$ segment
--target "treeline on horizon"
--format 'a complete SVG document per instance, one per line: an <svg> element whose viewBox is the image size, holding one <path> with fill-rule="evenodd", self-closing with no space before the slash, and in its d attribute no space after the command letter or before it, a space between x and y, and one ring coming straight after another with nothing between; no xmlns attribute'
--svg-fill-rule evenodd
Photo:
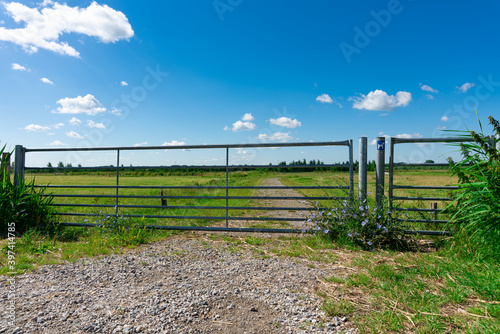
<svg viewBox="0 0 500 334"><path fill-rule="evenodd" d="M252 167L252 165L241 165L241 168L230 168L231 172L240 171L281 172L285 173L298 172L315 172L319 171L326 172L349 172L349 161L335 163L327 166L323 161L313 159L308 162L304 159L288 162L284 161L280 162L276 165L269 163L268 167ZM119 169L121 175L137 176L154 175L195 175L203 173L224 172L225 170L224 166L219 167L207 166L195 166L181 165L150 167L143 167L139 166L135 167L131 165L126 167L122 164ZM34 174L41 173L53 173L69 175L83 175L88 174L99 175L116 174L116 166L111 165L94 167L90 168L82 167L81 164L74 166L70 163L65 164L60 161L55 168L49 161L46 168L33 169L27 168L29 172ZM447 166L432 165L418 166L410 166L398 165L394 169L405 170L436 169L448 169ZM375 171L376 167L375 159L367 162L367 171ZM355 173L359 168L359 160L353 163ZM425 163L430 164L435 162L428 159Z"/></svg>

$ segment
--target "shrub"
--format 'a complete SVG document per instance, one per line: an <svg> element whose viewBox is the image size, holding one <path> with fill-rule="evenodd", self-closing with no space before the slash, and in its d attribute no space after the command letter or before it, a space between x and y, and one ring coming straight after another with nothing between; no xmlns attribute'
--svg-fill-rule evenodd
<svg viewBox="0 0 500 334"><path fill-rule="evenodd" d="M462 160L458 162L449 161L452 173L459 178L459 188L453 195L454 201L447 208L452 214L451 223L457 226L455 240L460 245L462 250L481 256L491 257L500 261L500 152L491 143L490 138L484 135L481 123L479 122L481 133L460 131L454 131L461 133L463 138L472 138L473 142L460 143ZM490 115L489 120L494 129L495 135L500 135L500 123ZM500 140L496 139L495 144Z"/></svg>
<svg viewBox="0 0 500 334"><path fill-rule="evenodd" d="M405 234L405 230L387 209L385 205L378 207L369 205L366 200L356 200L335 200L332 204L330 209L323 211L319 210L313 214L306 220L315 224L315 229L317 234L324 235L343 244L352 244L357 245L366 250L380 249L407 250L411 248L413 240L410 236Z"/></svg>
<svg viewBox="0 0 500 334"><path fill-rule="evenodd" d="M38 188L34 186L34 180L26 183L23 179L19 182L18 186L14 186L8 173L4 173L1 180L0 189L0 235L7 235L9 223L15 223L15 233L21 234L33 229L50 233L54 233L58 226L56 219L51 213L51 209L50 204L53 198L49 196L45 196L45 188ZM0 155L5 151L5 145L0 151ZM3 170L4 161L0 169Z"/></svg>

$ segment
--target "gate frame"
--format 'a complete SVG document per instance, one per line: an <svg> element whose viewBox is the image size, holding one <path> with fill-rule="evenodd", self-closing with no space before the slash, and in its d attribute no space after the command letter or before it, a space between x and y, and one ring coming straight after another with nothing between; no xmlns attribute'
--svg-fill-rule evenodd
<svg viewBox="0 0 500 334"><path fill-rule="evenodd" d="M229 220L305 221L303 218L271 218L249 217L229 217L229 209L236 209L229 206L229 189L263 189L267 188L314 189L318 188L327 189L349 189L351 199L354 193L354 184L353 139L341 141L318 142L284 143L250 144L208 145L158 146L124 147L46 148L26 148L21 145L16 145L15 154L16 159L14 177L16 184L24 178L25 170L40 170L47 169L47 167L25 167L25 155L29 152L53 152L76 151L116 151L117 155L116 166L106 167L51 167L55 170L76 170L80 169L91 170L116 170L116 186L100 186L108 188L116 188L116 194L102 197L116 197L115 216L119 216L119 198L127 198L119 195L119 188L143 188L148 186L119 186L119 170L134 169L219 169L225 170L226 176L226 186L209 187L216 189L226 189L226 196L217 196L217 199L226 199L226 207L217 207L217 209L226 209L226 217L171 216L145 215L139 217L154 218L162 218L226 220L226 227L167 226L155 225L144 225L147 228L178 230L222 231L231 232L257 232L280 233L303 233L304 229L278 229L256 228L229 228ZM349 186L314 187L310 186L272 187L259 186L245 187L229 187L229 172L233 169L286 168L317 168L319 167L349 167ZM284 166L264 165L229 165L229 148L260 148L301 147L305 146L347 146L349 150L349 164L307 165L288 165ZM199 149L226 149L226 165L202 166L193 165L183 166L148 166L120 167L120 151L149 150L166 150L180 149L184 150ZM99 224L83 223L64 223L60 225L95 227ZM201 186L180 186L176 187L168 186L158 186L162 188L208 188ZM313 210L306 208L279 208L267 207L264 209L277 210L297 209L302 210ZM64 215L79 216L92 216L96 214L72 213ZM169 196L140 196L151 198L169 198ZM53 188L71 188L71 186L47 186ZM74 195L69 197L100 197L98 196ZM100 205L83 204L79 206L95 207ZM94 186L73 186L73 188L85 188ZM313 199L328 199L325 197L309 197ZM135 217L138 215L122 215L126 217ZM275 199L285 199L291 197L278 197ZM249 207L247 209L261 209ZM258 199L267 197L254 197ZM197 198L193 196L189 198Z"/></svg>

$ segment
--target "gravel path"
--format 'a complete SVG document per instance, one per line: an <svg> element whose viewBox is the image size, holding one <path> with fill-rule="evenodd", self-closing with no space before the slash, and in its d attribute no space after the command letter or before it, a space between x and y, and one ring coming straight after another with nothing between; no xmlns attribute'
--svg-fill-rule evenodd
<svg viewBox="0 0 500 334"><path fill-rule="evenodd" d="M192 238L187 234L166 239L162 242L141 247L122 255L114 255L51 266L45 266L33 272L16 277L16 328L9 327L4 316L0 321L0 333L244 333L333 333L337 332L358 333L353 324L344 317L329 317L321 309L321 300L315 293L321 278L332 275L332 271L327 268L312 268L294 259L259 255L255 256L251 248L243 248L236 251L224 242L210 240L197 232ZM0 312L4 314L7 303L8 286L6 277L0 279Z"/></svg>

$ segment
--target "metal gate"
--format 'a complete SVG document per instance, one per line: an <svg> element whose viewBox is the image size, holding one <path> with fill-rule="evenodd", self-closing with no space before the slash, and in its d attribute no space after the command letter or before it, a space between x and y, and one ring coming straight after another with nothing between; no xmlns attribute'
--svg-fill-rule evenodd
<svg viewBox="0 0 500 334"><path fill-rule="evenodd" d="M144 224L149 228L176 230L194 230L293 233L300 233L303 229L269 228L243 228L230 226L230 221L305 221L299 215L300 211L314 210L318 208L266 206L235 206L230 203L242 200L279 200L291 199L313 201L329 200L333 197L325 196L301 197L297 196L243 196L233 195L239 191L270 189L344 189L351 198L353 194L353 140L340 141L295 143L174 146L70 148L25 148L20 145L16 146L15 159L15 181L23 178L26 171L39 172L49 169L48 167L25 166L25 154L55 152L101 151L116 152L116 164L108 166L90 167L51 167L51 172L66 172L82 170L92 172L103 171L114 177L113 185L67 185L63 184L35 185L39 187L46 187L52 191L65 189L71 191L90 191L95 193L57 193L49 194L57 201L63 198L79 200L88 199L93 202L78 202L52 203L57 210L56 214L65 217L77 217L82 222L62 222L63 225L97 227L103 219L114 217L124 219L159 220L163 222L174 219L199 220L214 222L225 221L225 226L180 226L160 224ZM239 165L229 164L230 150L248 149L296 147L327 147L330 146L348 147L348 162L343 164L291 165ZM277 170L284 168L307 168L311 169L324 168L348 168L349 176L348 185L324 186L232 186L229 177L237 171L254 170L269 170L270 168ZM121 165L120 152L130 151L161 150L225 150L225 165L211 165L125 166ZM123 185L121 174L131 170L195 170L215 171L225 176L224 184L198 185ZM267 217L247 214L248 212L271 211L274 210L284 210L296 212L298 216L291 218ZM200 209L218 213L214 215L181 215L163 214L174 209L185 210ZM218 201L219 205L168 205L168 200ZM145 210L156 210L159 214L147 214L129 213L134 209ZM151 191L148 195L130 194L133 190ZM155 200L157 205L135 203L142 200ZM198 191L211 191L215 194L199 196ZM246 214L236 216L230 213L235 211ZM183 193L172 195L168 191L177 191Z"/></svg>
<svg viewBox="0 0 500 334"><path fill-rule="evenodd" d="M410 167L423 167L427 166L431 167L446 166L450 165L447 163L394 163L394 157L395 145L412 143L416 144L439 143L456 143L460 142L473 141L469 138L400 138L390 137L390 144L388 204L389 211L402 213L408 218L394 218L398 221L404 222L410 225L420 224L426 226L433 226L447 224L449 220L444 208L451 199L451 192L459 188L455 186L415 186L400 184L394 184L394 179L395 167L399 166ZM396 195L395 193L401 191L412 191L415 190L421 190L427 193L431 191L431 195L419 196L406 196ZM420 230L418 231L407 231L411 233L426 235L449 235L450 232L441 230L435 231ZM410 203L418 202L431 203L429 208L417 207ZM399 207L395 205L395 201L400 201L405 207ZM415 218L416 213L423 217ZM438 203L443 207L438 209Z"/></svg>

